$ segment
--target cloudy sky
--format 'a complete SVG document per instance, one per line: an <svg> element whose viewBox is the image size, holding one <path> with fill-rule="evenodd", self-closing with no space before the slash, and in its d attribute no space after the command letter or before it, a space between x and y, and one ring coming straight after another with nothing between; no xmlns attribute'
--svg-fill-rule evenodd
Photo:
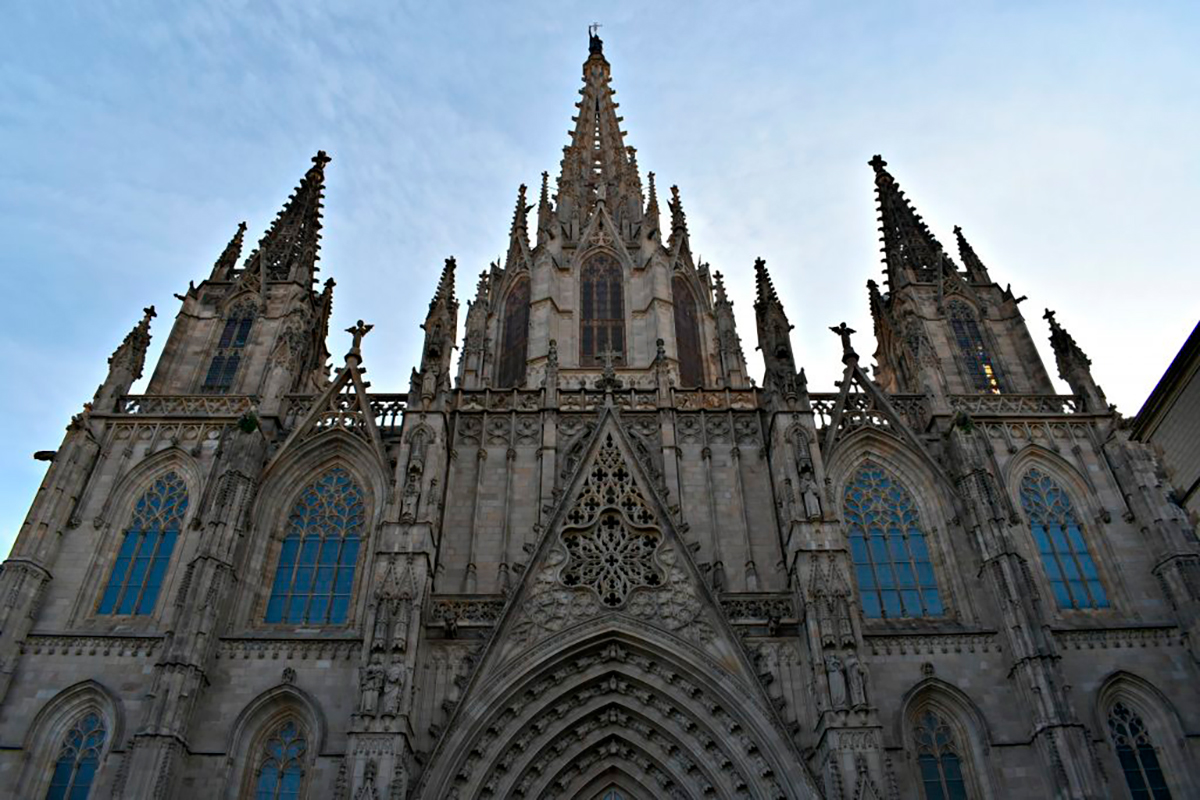
<svg viewBox="0 0 1200 800"><path fill-rule="evenodd" d="M91 0L79 3L7 3L0 38L0 270L5 290L0 366L10 379L0 397L0 549L6 553L45 469L30 453L58 446L64 426L105 375L107 357L149 303L159 307L148 374L179 305L172 295L204 277L241 219L256 241L320 147L330 152L322 274L336 276L335 332L361 317L376 325L363 350L377 391L402 391L419 345L418 326L444 257L458 256L461 296L470 294L474 275L503 252L517 184L536 186L543 168L556 175L586 52L586 24L599 20L629 136L643 167L680 186L696 250L727 276L753 368L752 262L766 257L793 323L795 350L815 390L830 390L839 373L839 345L827 326L845 320L859 331L859 351L871 352L865 281L879 274L870 156L879 152L945 246L959 223L997 280L1030 297L1022 307L1053 371L1041 310L1050 305L1093 360L1096 377L1125 414L1135 413L1199 317L1193 198L1200 184L1200 4L1189 3L1020 2L737 3L473 3L227 2L176 4ZM338 332L329 347L340 358L349 336Z"/></svg>

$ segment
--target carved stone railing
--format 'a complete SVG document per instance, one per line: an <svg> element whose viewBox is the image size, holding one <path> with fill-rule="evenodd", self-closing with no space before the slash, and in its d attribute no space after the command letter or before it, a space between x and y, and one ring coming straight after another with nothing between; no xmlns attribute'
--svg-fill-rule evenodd
<svg viewBox="0 0 1200 800"><path fill-rule="evenodd" d="M169 417L185 416L190 417L238 417L252 408L253 398L249 396L235 395L128 395L118 400L117 413L129 415Z"/></svg>
<svg viewBox="0 0 1200 800"><path fill-rule="evenodd" d="M1079 397L1072 395L1022 394L980 394L976 395L954 395L949 398L951 408L956 411L963 411L974 416L1023 415L1056 415L1080 413L1082 409Z"/></svg>
<svg viewBox="0 0 1200 800"><path fill-rule="evenodd" d="M429 605L428 622L432 624L473 625L491 626L497 623L504 609L505 599L500 595L484 596L469 596L443 595L434 597Z"/></svg>
<svg viewBox="0 0 1200 800"><path fill-rule="evenodd" d="M367 399L374 414L376 426L383 431L399 428L402 424L407 398L405 394L370 394ZM283 426L289 430L298 424L316 400L317 395L287 395L283 401ZM348 408L348 401L341 399L348 396L343 395L338 400L339 408L344 410Z"/></svg>
<svg viewBox="0 0 1200 800"><path fill-rule="evenodd" d="M558 408L562 411L592 411L604 406L606 399L605 391L590 390L558 391ZM630 411L644 410L651 411L657 408L657 391L645 389L620 389L612 392L613 403L618 409Z"/></svg>
<svg viewBox="0 0 1200 800"><path fill-rule="evenodd" d="M888 431L893 426L884 409L878 406L871 395L859 392L852 392L848 396L839 427L843 433L862 427L873 427ZM926 396L917 394L897 394L888 396L888 401L909 426L918 432L923 431L927 425L930 413ZM819 429L827 428L831 422L840 393L813 393L809 395L816 424Z"/></svg>
<svg viewBox="0 0 1200 800"><path fill-rule="evenodd" d="M758 406L758 397L756 389L694 390L672 389L673 406L678 410L755 410Z"/></svg>
<svg viewBox="0 0 1200 800"><path fill-rule="evenodd" d="M476 390L460 390L455 395L456 409L460 411L538 411L542 404L542 389L533 390L509 389L505 390L488 389Z"/></svg>

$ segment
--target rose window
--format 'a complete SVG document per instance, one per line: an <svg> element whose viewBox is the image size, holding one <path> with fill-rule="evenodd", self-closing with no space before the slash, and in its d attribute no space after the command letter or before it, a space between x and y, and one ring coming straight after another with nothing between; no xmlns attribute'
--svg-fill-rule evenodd
<svg viewBox="0 0 1200 800"><path fill-rule="evenodd" d="M602 603L609 608L621 607L634 588L661 586L662 579L654 564L654 553L660 541L658 531L631 529L617 510L609 508L601 513L595 525L587 529L564 532L562 539L570 558L561 575L562 582L568 586L591 588L598 594Z"/></svg>

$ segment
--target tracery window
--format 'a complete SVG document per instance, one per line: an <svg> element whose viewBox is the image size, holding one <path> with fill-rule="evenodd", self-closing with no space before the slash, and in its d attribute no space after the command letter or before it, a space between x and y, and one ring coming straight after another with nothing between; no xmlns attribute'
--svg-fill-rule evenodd
<svg viewBox="0 0 1200 800"><path fill-rule="evenodd" d="M228 392L231 388L242 358L242 354L255 319L256 311L252 305L238 305L228 315L202 387L202 392L220 394Z"/></svg>
<svg viewBox="0 0 1200 800"><path fill-rule="evenodd" d="M1070 498L1059 483L1050 476L1035 468L1025 474L1020 485L1020 499L1025 512L1029 517L1032 534L1059 608L1095 609L1107 608L1109 603L1094 561L1089 552L1084 538L1082 526L1074 513Z"/></svg>
<svg viewBox="0 0 1200 800"><path fill-rule="evenodd" d="M997 394L1002 393L1003 386L999 368L985 343L975 314L963 302L951 301L948 306L951 327L963 360L964 367L976 391Z"/></svg>
<svg viewBox="0 0 1200 800"><path fill-rule="evenodd" d="M298 725L291 719L282 724L264 744L255 779L255 800L297 800L300 795L304 777L303 759L307 749L307 743Z"/></svg>
<svg viewBox="0 0 1200 800"><path fill-rule="evenodd" d="M45 800L87 800L99 765L107 734L103 719L98 713L90 712L80 719L65 736L55 766Z"/></svg>
<svg viewBox="0 0 1200 800"><path fill-rule="evenodd" d="M504 305L502 347L500 354L497 386L503 388L518 387L524 383L527 358L527 341L530 310L530 281L526 278L521 278L509 292Z"/></svg>
<svg viewBox="0 0 1200 800"><path fill-rule="evenodd" d="M265 617L266 623L339 624L345 622L349 607L365 513L361 490L346 470L336 466L326 472L303 492L294 505L283 542Z"/></svg>
<svg viewBox="0 0 1200 800"><path fill-rule="evenodd" d="M616 789L611 789L606 791L602 797L602 800L629 800L623 793Z"/></svg>
<svg viewBox="0 0 1200 800"><path fill-rule="evenodd" d="M953 730L946 720L928 710L918 716L914 730L914 736L918 757L918 763L925 800L967 800L968 796L960 755Z"/></svg>
<svg viewBox="0 0 1200 800"><path fill-rule="evenodd" d="M585 365L602 364L605 356L610 352L617 358L624 362L625 350L623 298L623 287L621 267L614 257L607 253L595 253L584 264L581 275L581 363Z"/></svg>
<svg viewBox="0 0 1200 800"><path fill-rule="evenodd" d="M872 618L924 617L942 615L944 610L932 564L926 535L922 527L918 509L909 490L880 466L867 460L859 469L845 489L844 498L845 519L848 527L853 562L864 614Z"/></svg>
<svg viewBox="0 0 1200 800"><path fill-rule="evenodd" d="M681 387L701 387L703 383L703 373L697 304L694 296L686 281L682 276L676 275L672 281L675 333L678 355Z"/></svg>
<svg viewBox="0 0 1200 800"><path fill-rule="evenodd" d="M1154 746L1141 716L1122 702L1117 702L1111 708L1107 720L1111 735L1126 782L1133 800L1170 800L1171 796Z"/></svg>
<svg viewBox="0 0 1200 800"><path fill-rule="evenodd" d="M183 480L176 472L171 471L157 479L136 502L132 519L127 529L98 607L98 614L144 615L152 613L188 506L188 492Z"/></svg>

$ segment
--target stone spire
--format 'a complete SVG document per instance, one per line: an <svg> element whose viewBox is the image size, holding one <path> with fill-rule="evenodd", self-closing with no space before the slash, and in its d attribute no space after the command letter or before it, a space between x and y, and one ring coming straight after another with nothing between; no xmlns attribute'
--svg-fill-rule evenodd
<svg viewBox="0 0 1200 800"><path fill-rule="evenodd" d="M307 287L315 278L321 235L324 180L324 168L331 158L322 150L312 159L313 163L255 250L246 261L245 270L263 273L264 281L296 281Z"/></svg>
<svg viewBox="0 0 1200 800"><path fill-rule="evenodd" d="M623 217L628 223L640 222L642 211L642 192L634 155L624 144L625 133L620 128L621 119L615 111L620 105L612 100L616 90L610 89L611 77L610 66L603 54L603 43L593 32L590 36L589 55L583 66L583 87L580 91L581 99L576 105L579 113L571 119L575 124L570 143L564 149L557 195L559 220L569 226L574 219L579 230L596 202L603 201L614 217Z"/></svg>
<svg viewBox="0 0 1200 800"><path fill-rule="evenodd" d="M1060 377L1068 383L1073 393L1082 398L1087 411L1094 413L1103 413L1109 408L1104 392L1096 383L1090 371L1091 361L1077 344L1073 338L1056 320L1054 311L1047 308L1043 317L1048 321L1051 331L1050 340L1055 356Z"/></svg>
<svg viewBox="0 0 1200 800"><path fill-rule="evenodd" d="M425 333L420 368L413 377L414 382L420 382L419 399L427 405L442 392L448 392L450 388L450 363L456 337L458 304L454 289L456 262L453 257L448 257L445 262L435 293L431 301L426 319L422 327Z"/></svg>
<svg viewBox="0 0 1200 800"><path fill-rule="evenodd" d="M714 289L715 293L714 312L716 318L719 355L722 375L725 385L730 388L743 388L749 386L748 373L740 338L737 332L733 311L733 302L728 298L721 273L717 271L714 275L715 283Z"/></svg>
<svg viewBox="0 0 1200 800"><path fill-rule="evenodd" d="M487 322L490 306L490 297L493 280L491 270L485 270L480 272L475 298L469 301L466 319L464 344L459 364L458 380L460 388L469 389L483 388L486 384Z"/></svg>
<svg viewBox="0 0 1200 800"><path fill-rule="evenodd" d="M953 230L956 237L961 262L967 271L972 283L992 283L987 269L964 236L960 226L955 226Z"/></svg>
<svg viewBox="0 0 1200 800"><path fill-rule="evenodd" d="M686 219L686 215L683 208L678 186L674 185L670 187L671 199L668 204L671 212L671 221L672 227L667 246L673 255L680 257L686 257L690 255L689 236Z"/></svg>
<svg viewBox="0 0 1200 800"><path fill-rule="evenodd" d="M108 360L109 370L104 382L99 386L93 398L92 407L99 411L111 411L120 397L127 394L132 384L142 376L146 353L151 340L150 322L156 315L154 305L144 309L143 317L126 336Z"/></svg>
<svg viewBox="0 0 1200 800"><path fill-rule="evenodd" d="M210 280L225 281L232 279L242 252L245 232L247 228L246 221L239 222L237 231L226 246L214 265Z"/></svg>
<svg viewBox="0 0 1200 800"><path fill-rule="evenodd" d="M648 172L649 196L648 203L645 212L644 218L648 227L647 233L651 234L655 233L659 230L661 222L661 214L657 195L654 172Z"/></svg>
<svg viewBox="0 0 1200 800"><path fill-rule="evenodd" d="M874 168L881 237L889 288L895 290L912 281L931 282L935 280L948 259L942 247L908 201L894 178L885 168L887 163L877 154L868 164Z"/></svg>
<svg viewBox="0 0 1200 800"><path fill-rule="evenodd" d="M543 171L541 175L541 186L538 206L537 229L537 242L539 246L544 244L555 236L552 229L554 219L552 206L550 200L548 184L549 172Z"/></svg>
<svg viewBox="0 0 1200 800"><path fill-rule="evenodd" d="M527 228L527 216L532 207L526 204L526 194L527 188L525 184L520 184L510 230L510 243L508 253L505 262L505 269L514 268L529 267L528 256L530 252L530 245Z"/></svg>
<svg viewBox="0 0 1200 800"><path fill-rule="evenodd" d="M766 371L763 387L784 390L792 385L796 376L796 370L790 338L791 326L774 287L764 260L758 257L755 262L756 286L756 300L754 304L757 325L758 347L762 352Z"/></svg>

